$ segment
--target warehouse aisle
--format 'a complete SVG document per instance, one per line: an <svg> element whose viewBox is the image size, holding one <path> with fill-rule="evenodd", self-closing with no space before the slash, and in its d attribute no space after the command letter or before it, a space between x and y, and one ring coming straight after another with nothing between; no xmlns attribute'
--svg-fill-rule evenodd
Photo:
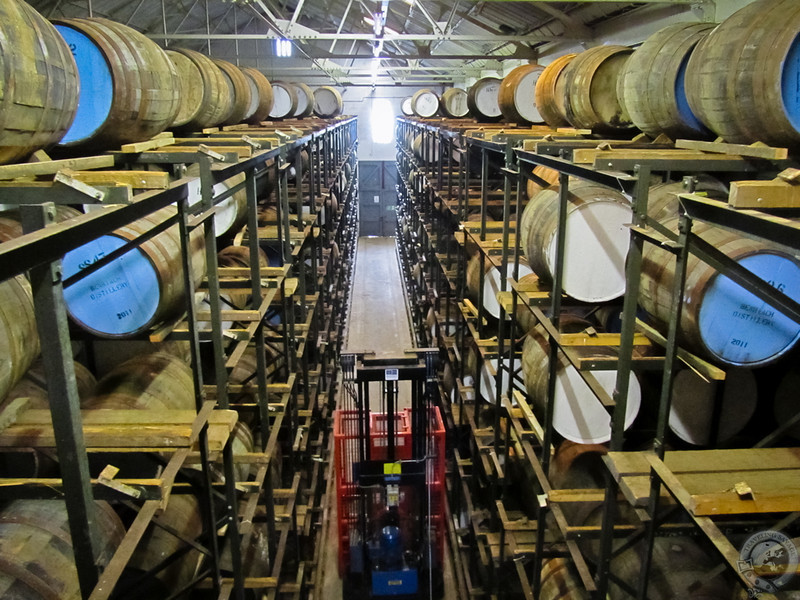
<svg viewBox="0 0 800 600"><path fill-rule="evenodd" d="M380 354L396 354L413 347L413 340L395 237L362 237L359 238L345 347L343 352L373 351ZM342 600L341 581L338 574L338 535L336 530L337 514L335 485L331 479L328 483L327 504L324 508L325 519L329 527L326 538L322 561L322 592L319 596L327 600ZM447 560L444 568L445 588L443 600L456 600L452 566ZM403 400L410 391L407 382L401 382L400 392L401 400L400 407L404 406ZM378 383L370 393L373 399L378 397Z"/></svg>
<svg viewBox="0 0 800 600"><path fill-rule="evenodd" d="M373 351L377 353L398 353L413 346L409 318L400 270L395 237L359 237L348 329L345 351Z"/></svg>

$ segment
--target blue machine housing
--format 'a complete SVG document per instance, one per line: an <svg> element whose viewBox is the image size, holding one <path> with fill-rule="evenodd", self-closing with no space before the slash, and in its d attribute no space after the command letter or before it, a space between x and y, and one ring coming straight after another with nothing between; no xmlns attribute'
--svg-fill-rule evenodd
<svg viewBox="0 0 800 600"><path fill-rule="evenodd" d="M415 569L401 569L403 570L380 571L376 570L372 572L372 592L373 596L391 596L410 595L418 593L418 571Z"/></svg>

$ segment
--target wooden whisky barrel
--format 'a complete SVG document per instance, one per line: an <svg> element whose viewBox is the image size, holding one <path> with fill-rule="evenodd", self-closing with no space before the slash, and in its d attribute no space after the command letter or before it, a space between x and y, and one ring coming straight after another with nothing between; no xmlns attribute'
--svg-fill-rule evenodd
<svg viewBox="0 0 800 600"><path fill-rule="evenodd" d="M66 506L64 500L36 500L27 499L10 501L0 513L0 594L4 598L39 600L78 600L81 596ZM94 516L98 533L97 548L99 569L107 565L125 535L125 528L117 515L107 502L95 501Z"/></svg>
<svg viewBox="0 0 800 600"><path fill-rule="evenodd" d="M414 137L411 145L412 151L417 159L421 161L425 160L429 163L438 163L440 146L438 138L435 136L423 136L423 134L419 134ZM423 139L427 139L427 144L424 144ZM427 150L424 150L424 146L426 146ZM422 153L426 152L426 156Z"/></svg>
<svg viewBox="0 0 800 600"><path fill-rule="evenodd" d="M513 277L514 265L510 262L506 267L506 276L501 275L501 271L493 266L487 259L484 266L485 271L482 277L480 273L480 256L476 254L467 264L467 285L472 299L477 303L479 296L479 288L483 286L483 307L492 317L499 318L501 307L497 299L497 294L500 290L502 277L508 278ZM518 277L521 278L531 273L531 269L523 264L519 264Z"/></svg>
<svg viewBox="0 0 800 600"><path fill-rule="evenodd" d="M451 118L463 118L469 116L469 108L467 99L468 95L466 91L460 88L449 88L442 93L440 105L442 112L447 116Z"/></svg>
<svg viewBox="0 0 800 600"><path fill-rule="evenodd" d="M185 308L185 300L179 227L175 224L65 289L64 296L69 314L79 326L101 337L124 337L139 334L165 319L179 315ZM99 237L67 253L63 259L64 277L68 278L104 256L134 240L176 214L175 207L166 207L111 233ZM198 228L191 236L193 279L198 285L205 272L204 244L202 232Z"/></svg>
<svg viewBox="0 0 800 600"><path fill-rule="evenodd" d="M226 119L222 120L222 125L231 125L238 124L244 121L251 106L251 89L248 78L244 74L237 66L230 62L219 59L213 59L214 64L221 70L226 80L229 95L232 99L232 107L231 112Z"/></svg>
<svg viewBox="0 0 800 600"><path fill-rule="evenodd" d="M669 417L669 428L681 439L691 444L708 447L712 439L712 430L716 428L715 442L723 443L742 431L755 413L758 396L756 379L751 370L734 368L726 370L726 378L723 382L707 381L689 369L680 370L673 379L672 399ZM720 399L719 420L713 421L715 398L719 395Z"/></svg>
<svg viewBox="0 0 800 600"><path fill-rule="evenodd" d="M678 194L687 192L682 182L668 182L651 186L648 193L648 201L647 212L649 217L659 222L664 222L678 217L679 203ZM716 178L706 174L697 174L695 178L694 191L706 195L710 198L727 202L729 191L728 187Z"/></svg>
<svg viewBox="0 0 800 600"><path fill-rule="evenodd" d="M5 242L23 235L23 229L20 216L17 210L0 212L0 242ZM70 206L57 204L55 207L55 222L60 223L83 214L78 210Z"/></svg>
<svg viewBox="0 0 800 600"><path fill-rule="evenodd" d="M553 417L553 428L564 438L580 444L596 444L608 441L611 434L609 414L572 364L561 355L556 373L555 397ZM522 364L526 389L540 415L546 400L549 365L549 344L541 327L528 334L523 347ZM639 411L641 399L641 389L637 378L633 375L630 380L624 424L626 429L632 424ZM592 373L603 389L611 396L616 382L616 371L592 371ZM601 348L595 348L591 352L600 352Z"/></svg>
<svg viewBox="0 0 800 600"><path fill-rule="evenodd" d="M240 69L247 77L251 92L251 102L246 115L245 119L248 123L257 124L267 119L273 104L273 93L271 84L265 75L260 71L254 68L245 67Z"/></svg>
<svg viewBox="0 0 800 600"><path fill-rule="evenodd" d="M21 160L40 148L48 147L59 141L70 127L78 107L78 78L77 67L67 44L50 23L24 1L10 0L0 5L0 101L0 164Z"/></svg>
<svg viewBox="0 0 800 600"><path fill-rule="evenodd" d="M33 299L30 284L22 274L13 278L0 282L0 356L5 357L0 363L0 398L4 398L13 387L24 375L40 351L39 338L35 319Z"/></svg>
<svg viewBox="0 0 800 600"><path fill-rule="evenodd" d="M269 118L280 119L291 118L295 115L299 103L297 90L293 85L286 82L278 81L272 81L273 99L273 106L269 114Z"/></svg>
<svg viewBox="0 0 800 600"><path fill-rule="evenodd" d="M626 109L635 126L654 138L663 133L673 139L684 138L708 137L710 132L690 109L686 94L686 70L691 54L697 45L716 25L709 23L678 23L669 26L652 35L638 48L634 51L620 76L620 84Z"/></svg>
<svg viewBox="0 0 800 600"><path fill-rule="evenodd" d="M572 563L564 558L552 558L544 561L542 565L539 596L540 600L588 600L589 595L582 583Z"/></svg>
<svg viewBox="0 0 800 600"><path fill-rule="evenodd" d="M624 46L607 45L595 47L579 54L566 66L562 75L565 79L566 100L565 104L568 121L575 127L606 133L622 132L631 129L632 124L618 96L617 86L619 75L623 70L633 50Z"/></svg>
<svg viewBox="0 0 800 600"><path fill-rule="evenodd" d="M343 111L343 100L339 91L332 87L328 86L322 86L314 89L314 114L322 118L332 118L340 115Z"/></svg>
<svg viewBox="0 0 800 600"><path fill-rule="evenodd" d="M793 347L800 338L800 326L691 254L688 260L684 300L679 330L682 341L689 348L724 365L754 367L774 362ZM793 298L800 299L800 262L794 257L764 243L756 242L735 233L701 224L695 224L693 232L744 267ZM657 326L665 328L670 315L672 282L674 278L674 256L655 245L646 243L643 256L640 304L653 318ZM677 218L663 223L670 229L677 231Z"/></svg>
<svg viewBox="0 0 800 600"><path fill-rule="evenodd" d="M203 106L203 89L202 74L198 66L185 54L172 50L165 50L167 55L175 67L178 78L178 82L180 102L178 111L170 127L181 128L197 117Z"/></svg>
<svg viewBox="0 0 800 600"><path fill-rule="evenodd" d="M568 126L570 123L567 117L566 106L566 80L563 76L564 70L577 55L573 53L561 56L545 67L537 82L535 92L535 101L544 121L553 128Z"/></svg>
<svg viewBox="0 0 800 600"><path fill-rule="evenodd" d="M304 83L300 82L293 82L291 83L295 88L298 100L294 114L294 118L300 119L308 117L312 114L314 106L314 94L310 87Z"/></svg>
<svg viewBox="0 0 800 600"><path fill-rule="evenodd" d="M498 101L500 109L506 121L525 124L538 124L543 123L544 119L537 105L535 98L535 92L538 81L545 69L543 65L533 64L527 64L515 68L503 79L498 92Z"/></svg>
<svg viewBox="0 0 800 600"><path fill-rule="evenodd" d="M500 109L498 97L500 87L502 80L494 77L484 77L473 84L468 91L468 105L470 113L480 121L498 121L502 117L502 113Z"/></svg>
<svg viewBox="0 0 800 600"><path fill-rule="evenodd" d="M175 494L170 496L168 505L159 518L159 522L166 527L149 526L133 553L126 568L125 577L129 580L137 580L137 586L143 597L163 598L180 589L191 581L195 574L198 563L203 555L195 548L187 549L185 542L170 531L178 532L184 539L195 540L203 534L203 519L197 498L188 494ZM161 570L154 573L148 573L162 562L182 550L183 553ZM143 580L136 579L145 576Z"/></svg>
<svg viewBox="0 0 800 600"><path fill-rule="evenodd" d="M409 117L414 115L411 102L413 98L407 97L402 100L401 105L401 110L402 114Z"/></svg>
<svg viewBox="0 0 800 600"><path fill-rule="evenodd" d="M31 366L22 378L9 392L4 401L0 405L0 411L14 399L23 397L30 398L26 408L37 409L48 409L50 405L50 396L47 379L42 361L38 359ZM88 400L94 393L97 382L93 374L81 363L74 362L74 371L79 399L83 401Z"/></svg>
<svg viewBox="0 0 800 600"><path fill-rule="evenodd" d="M415 115L422 118L429 118L434 116L438 113L440 106L440 101L438 96L433 90L427 89L420 89L412 96L411 105L412 110Z"/></svg>
<svg viewBox="0 0 800 600"><path fill-rule="evenodd" d="M537 193L550 186L558 183L559 179L559 172L555 170L538 164L533 170L533 174L549 185L543 185L539 182L532 180L527 180L526 188L527 198L530 199L534 197Z"/></svg>
<svg viewBox="0 0 800 600"><path fill-rule="evenodd" d="M73 51L78 70L80 85L78 108L74 121L59 143L61 147L84 148L94 151L127 143L146 140L161 132L172 124L180 106L180 88L176 69L163 50L154 42L130 27L106 19L95 18L91 19L65 19L54 22L57 29Z"/></svg>
<svg viewBox="0 0 800 600"><path fill-rule="evenodd" d="M566 220L563 288L565 293L576 299L588 302L601 302L615 299L623 294L625 289L625 277L624 268L630 236L627 226L632 218L631 207L623 194L606 187L582 181L571 183ZM529 224L526 257L530 266L540 278L551 280L555 268L556 240L560 187L555 185L540 192L530 200L526 209L530 213L522 219Z"/></svg>
<svg viewBox="0 0 800 600"><path fill-rule="evenodd" d="M217 126L227 119L233 109L232 99L225 76L220 69L211 59L196 51L185 49L171 49L166 52L178 70L181 81L181 106L179 112L181 122L188 116L188 120L179 124L175 123L172 125L190 130L197 130Z"/></svg>
<svg viewBox="0 0 800 600"><path fill-rule="evenodd" d="M218 266L221 268L231 267L236 268L250 268L250 248L238 245L230 245L218 252ZM247 293L229 292L228 296L233 306L238 309L242 309L248 306L251 294ZM268 267L269 265L266 254L260 247L258 253L260 267Z"/></svg>
<svg viewBox="0 0 800 600"><path fill-rule="evenodd" d="M800 41L797 34L800 29L800 4L792 0L757 0L740 9L708 34L697 46L688 63L686 73L686 89L689 106L705 125L724 140L733 143L750 143L758 141L781 146L797 146L800 142Z"/></svg>
<svg viewBox="0 0 800 600"><path fill-rule="evenodd" d="M245 187L240 187L237 191L215 205L217 211L214 216L215 233L218 238L235 233L244 224L247 214L247 195ZM191 165L187 171L188 175L196 177L187 183L187 201L190 207L202 201L201 190L201 184L199 176L199 168L195 165ZM245 174L241 173L213 185L213 193L215 197L219 196L243 183L246 178Z"/></svg>
<svg viewBox="0 0 800 600"><path fill-rule="evenodd" d="M559 172L555 170L540 165L535 167L533 173L550 185L542 187L539 183L532 180L528 180L526 189L528 200L523 209L522 215L518 223L518 230L520 242L524 253L527 252L527 246L533 221L537 208L536 204L530 202L530 199L535 198L538 193L559 182Z"/></svg>
<svg viewBox="0 0 800 600"><path fill-rule="evenodd" d="M189 410L195 408L194 386L190 367L179 357L162 352L155 352L136 356L116 366L98 381L94 395L84 403L83 408L143 410Z"/></svg>

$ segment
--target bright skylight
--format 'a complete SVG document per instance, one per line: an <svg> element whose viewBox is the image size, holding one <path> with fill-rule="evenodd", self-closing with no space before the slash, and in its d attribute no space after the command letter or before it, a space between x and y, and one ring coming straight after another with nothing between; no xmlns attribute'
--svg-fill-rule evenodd
<svg viewBox="0 0 800 600"><path fill-rule="evenodd" d="M370 117L371 129L373 143L378 144L388 144L393 142L394 134L395 117L394 110L389 100L384 98L377 98L373 100Z"/></svg>

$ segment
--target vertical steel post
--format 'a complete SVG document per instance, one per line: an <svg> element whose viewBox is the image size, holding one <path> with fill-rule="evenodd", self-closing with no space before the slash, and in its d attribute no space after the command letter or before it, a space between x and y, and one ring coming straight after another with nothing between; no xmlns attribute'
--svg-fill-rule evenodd
<svg viewBox="0 0 800 600"><path fill-rule="evenodd" d="M81 595L85 599L89 597L98 581L98 563L100 544L82 424L81 414L63 292L61 259L34 268L29 271L34 303L35 315L45 373L51 392L50 408L64 490L64 497ZM42 206L20 206L23 230L28 233L53 224L55 220L55 206L48 203Z"/></svg>

